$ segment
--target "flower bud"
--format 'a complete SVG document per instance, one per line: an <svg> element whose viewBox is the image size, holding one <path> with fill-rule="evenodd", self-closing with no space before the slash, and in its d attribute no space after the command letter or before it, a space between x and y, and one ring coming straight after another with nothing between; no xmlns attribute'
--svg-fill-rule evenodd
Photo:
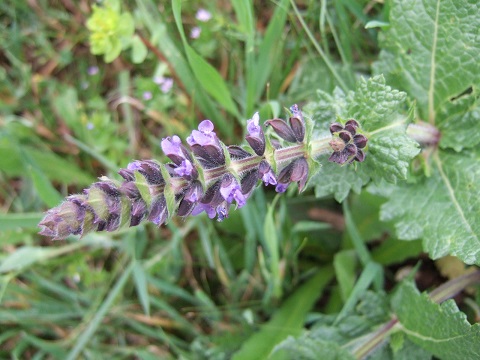
<svg viewBox="0 0 480 360"><path fill-rule="evenodd" d="M273 119L265 122L266 127L267 126L271 126L276 133L283 139L289 142L293 143L297 141L295 134L288 124L283 120L281 119Z"/></svg>
<svg viewBox="0 0 480 360"><path fill-rule="evenodd" d="M266 143L265 136L261 127L259 124L259 116L258 112L253 115L252 119L248 120L247 127L248 134L245 139L249 144L257 155L262 156L265 151Z"/></svg>
<svg viewBox="0 0 480 360"><path fill-rule="evenodd" d="M193 152L202 165L208 168L216 167L225 164L225 156L219 140L214 131L213 123L209 120L204 120L199 125L198 130L193 130L191 134L187 139L187 142L190 146Z"/></svg>

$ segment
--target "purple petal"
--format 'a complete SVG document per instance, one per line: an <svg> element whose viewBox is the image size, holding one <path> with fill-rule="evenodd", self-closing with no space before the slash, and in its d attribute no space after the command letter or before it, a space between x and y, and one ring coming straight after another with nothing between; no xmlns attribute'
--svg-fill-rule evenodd
<svg viewBox="0 0 480 360"><path fill-rule="evenodd" d="M215 208L207 204L198 203L192 211L190 215L194 216L199 214L205 211L210 219L213 219L216 215L216 213Z"/></svg>
<svg viewBox="0 0 480 360"><path fill-rule="evenodd" d="M226 218L228 218L228 210L227 205L223 204L217 206L216 210L217 216L217 221L221 222L222 221Z"/></svg>
<svg viewBox="0 0 480 360"><path fill-rule="evenodd" d="M190 177L194 171L194 168L191 162L187 159L185 160L183 160L181 164L178 167L174 169L174 171L178 176L183 177Z"/></svg>
<svg viewBox="0 0 480 360"><path fill-rule="evenodd" d="M278 135L285 140L289 142L296 142L297 140L293 131L290 127L284 120L280 119L273 119L265 122L266 126L271 126Z"/></svg>
<svg viewBox="0 0 480 360"><path fill-rule="evenodd" d="M214 127L213 123L209 120L204 120L199 124L198 128L202 133L207 134L213 133Z"/></svg>
<svg viewBox="0 0 480 360"><path fill-rule="evenodd" d="M260 135L262 129L261 128L259 125L259 114L257 111L247 123L247 130L250 135L254 137L256 137Z"/></svg>
<svg viewBox="0 0 480 360"><path fill-rule="evenodd" d="M211 13L208 10L201 8L197 11L195 18L196 16L196 19L202 22L206 22L210 20L212 17Z"/></svg>
<svg viewBox="0 0 480 360"><path fill-rule="evenodd" d="M284 193L287 189L290 183L278 183L275 188L276 192L280 193Z"/></svg>
<svg viewBox="0 0 480 360"><path fill-rule="evenodd" d="M357 154L355 158L355 160L359 162L363 162L365 160L365 156L366 156L364 152L364 151L359 149L357 152Z"/></svg>
<svg viewBox="0 0 480 360"><path fill-rule="evenodd" d="M227 202L229 204L233 202L234 199L237 203L240 208L245 205L246 201L245 197L242 193L241 188L236 179L231 175L227 174L223 178L221 183L220 192L222 196Z"/></svg>
<svg viewBox="0 0 480 360"><path fill-rule="evenodd" d="M356 146L361 149L365 147L368 141L368 140L364 135L358 134L356 135L355 135L353 139Z"/></svg>
<svg viewBox="0 0 480 360"><path fill-rule="evenodd" d="M290 126L294 133L297 142L301 142L304 140L305 132L305 123L300 119L296 117L291 117L290 119L289 117Z"/></svg>
<svg viewBox="0 0 480 360"><path fill-rule="evenodd" d="M269 164L265 161L262 161L259 166L259 171L262 176L262 180L264 181L265 186L269 185L276 185L277 183L277 179L276 181L275 175Z"/></svg>
<svg viewBox="0 0 480 360"><path fill-rule="evenodd" d="M352 137L352 136L349 132L345 131L340 131L338 135L345 143L349 143L351 141Z"/></svg>
<svg viewBox="0 0 480 360"><path fill-rule="evenodd" d="M332 123L330 126L330 131L332 135L333 133L342 131L344 129L342 125L338 123Z"/></svg>

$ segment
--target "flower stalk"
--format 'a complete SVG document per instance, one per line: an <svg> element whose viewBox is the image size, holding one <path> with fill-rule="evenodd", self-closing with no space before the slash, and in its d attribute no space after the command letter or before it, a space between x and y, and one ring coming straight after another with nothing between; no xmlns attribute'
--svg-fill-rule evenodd
<svg viewBox="0 0 480 360"><path fill-rule="evenodd" d="M161 149L171 162L162 164L154 160L135 160L118 173L124 180L120 182L103 177L79 194L68 196L62 204L48 211L39 225L41 229L40 234L56 239L63 239L70 235L84 235L91 231L114 231L123 227L135 226L144 221L149 221L159 226L166 223L174 215L184 217L204 212L210 217L221 221L228 217L230 206L243 207L260 181L266 185L274 185L277 192L285 192L291 183L297 183L300 192L304 190L308 181L320 166L313 166L319 156L332 152L329 160L341 164L365 160L366 136L357 133L359 123L351 119L343 126L337 123L331 125L332 138L310 139L312 121L306 121L299 107L294 104L290 109L291 115L288 120L272 119L264 123L274 131L266 137L257 112L247 122L247 134L245 138L249 146L225 146L217 136L212 122L204 119L186 140L188 148L177 135L161 140Z"/></svg>

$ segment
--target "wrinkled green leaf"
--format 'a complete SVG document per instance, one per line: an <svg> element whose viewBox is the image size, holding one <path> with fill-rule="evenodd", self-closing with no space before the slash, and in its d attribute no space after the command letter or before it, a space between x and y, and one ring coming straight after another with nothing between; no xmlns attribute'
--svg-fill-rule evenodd
<svg viewBox="0 0 480 360"><path fill-rule="evenodd" d="M439 145L443 148L452 148L456 151L460 151L466 148L472 148L480 143L480 132L478 128L480 123L480 101L478 93L473 95L465 96L453 101L446 103L444 108L439 112L437 126L442 134Z"/></svg>
<svg viewBox="0 0 480 360"><path fill-rule="evenodd" d="M480 324L472 325L467 321L465 313L460 312L453 300L449 300L440 305L433 302L426 293L420 294L412 283L403 283L392 300L392 305L401 325L401 329L411 341L419 345L441 359L453 360L458 359L480 359Z"/></svg>
<svg viewBox="0 0 480 360"><path fill-rule="evenodd" d="M449 153L442 153L435 156L433 172L431 176L420 181L416 184L400 186L394 189L389 199L381 208L381 220L395 220L397 233L401 239L410 240L422 238L424 247L434 259L450 254L458 257L468 264L480 264L480 223L478 219L480 212L480 177L479 154L472 154L468 157L461 154Z"/></svg>
<svg viewBox="0 0 480 360"><path fill-rule="evenodd" d="M436 122L436 113L452 98L461 94L473 85L477 87L480 85L480 73L478 69L478 60L480 56L480 43L477 38L480 22L478 2L469 0L406 0L393 2L389 18L391 26L382 36L380 60L374 66L375 73L385 73L389 84L405 91L417 101L421 117L432 122Z"/></svg>

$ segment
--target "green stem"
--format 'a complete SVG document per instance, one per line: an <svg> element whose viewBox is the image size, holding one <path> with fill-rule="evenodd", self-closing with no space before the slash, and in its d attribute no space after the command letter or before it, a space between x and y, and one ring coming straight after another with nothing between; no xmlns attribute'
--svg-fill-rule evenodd
<svg viewBox="0 0 480 360"><path fill-rule="evenodd" d="M327 137L325 138L319 139L311 141L311 147L310 154L312 158L317 158L322 155L330 153L333 151L329 143L332 139L332 137Z"/></svg>

